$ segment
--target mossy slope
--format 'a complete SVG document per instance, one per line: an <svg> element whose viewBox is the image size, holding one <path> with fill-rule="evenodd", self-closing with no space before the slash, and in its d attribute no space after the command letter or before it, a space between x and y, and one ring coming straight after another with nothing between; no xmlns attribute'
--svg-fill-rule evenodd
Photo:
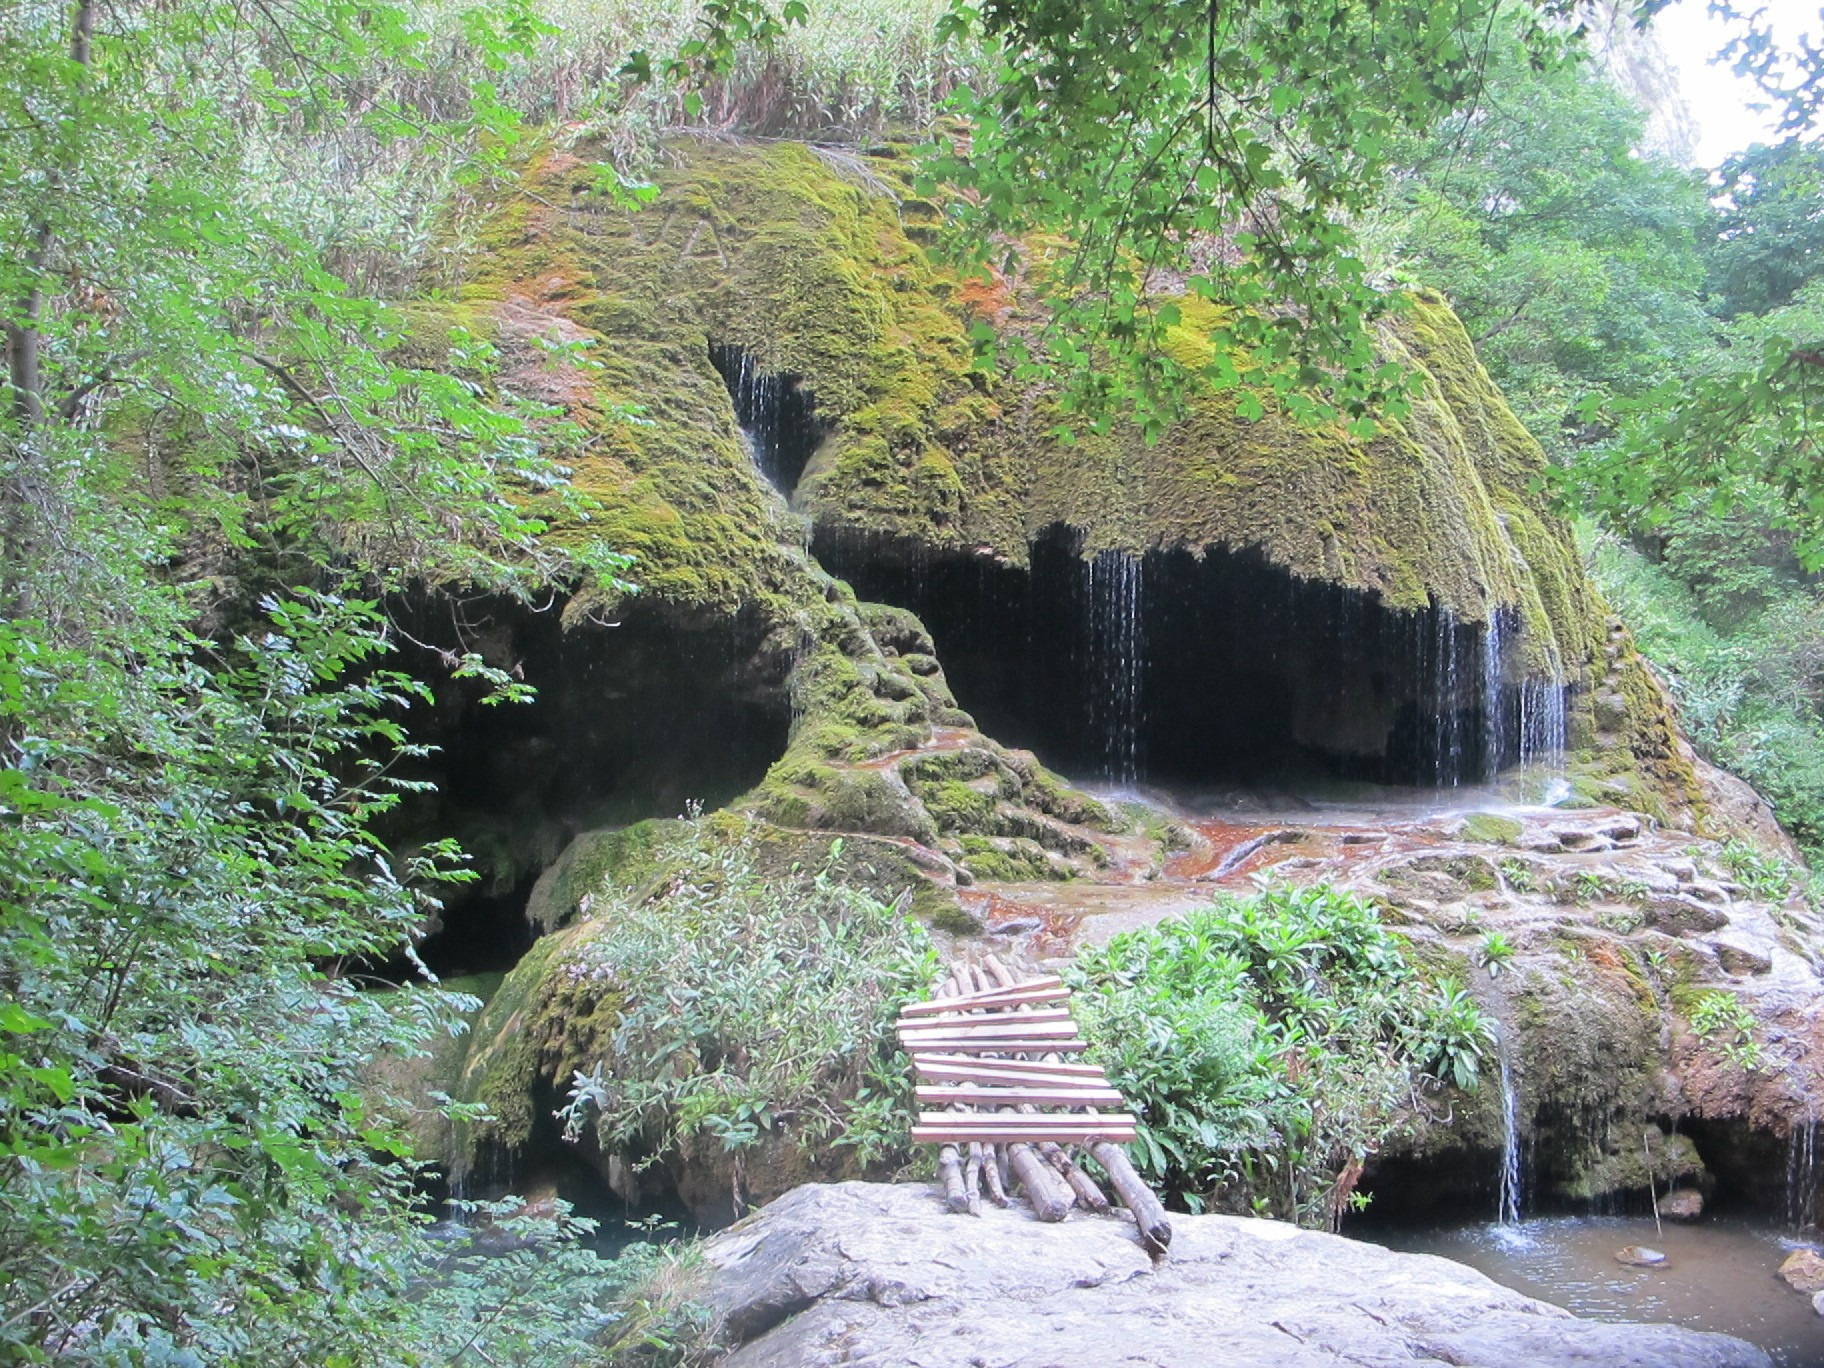
<svg viewBox="0 0 1824 1368"><path fill-rule="evenodd" d="M597 536L639 557L634 573L654 610L756 616L770 629L769 647L795 663L793 694L801 716L791 751L755 799L773 820L929 840L936 832L893 770L865 763L928 743L934 726L966 725L935 668L873 643L861 607L806 554L806 517L821 531L875 538L903 554L976 554L1022 564L1037 532L1060 522L1081 532L1083 549L1253 548L1293 574L1367 591L1395 610L1439 605L1465 623L1513 614L1524 628L1508 671L1574 686L1573 739L1589 747L1602 739L1587 699L1599 687L1640 699L1622 744L1601 746L1603 781L1639 774L1637 803L1672 814L1693 796L1657 686L1629 662L1606 659L1607 615L1583 573L1569 529L1537 492L1545 456L1503 402L1446 302L1422 291L1384 332L1383 347L1422 381L1410 415L1366 441L1274 416L1247 423L1228 392L1192 395L1187 416L1150 446L1129 426L1062 444L1048 396L972 370L965 324L985 316L1021 326L1020 302L950 278L925 255L939 213L911 193L905 157L688 137L670 144L655 206L626 212L600 192L595 155L586 145L541 150L482 232L482 250L456 302L423 315L424 329L459 321L502 347L507 381L561 404L592 433L575 481L603 505L587 527L564 527L559 536ZM710 345L739 346L762 371L793 376L813 394L827 433L787 506L752 467ZM1190 303L1171 343L1193 362L1208 346L1208 307ZM585 343L599 370L548 342ZM616 416L627 403L641 406L637 422Z"/></svg>

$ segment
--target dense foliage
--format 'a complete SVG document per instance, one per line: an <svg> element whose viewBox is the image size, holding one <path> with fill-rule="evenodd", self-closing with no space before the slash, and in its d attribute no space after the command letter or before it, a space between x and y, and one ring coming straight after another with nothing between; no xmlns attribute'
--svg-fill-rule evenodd
<svg viewBox="0 0 1824 1368"><path fill-rule="evenodd" d="M1376 258L1397 276L1444 291L1515 411L1556 457L1567 458L1590 439L1577 410L1591 396L1635 396L1676 375L1710 344L1711 322L1703 307L1704 241L1715 225L1701 176L1636 152L1645 122L1643 113L1589 60L1536 67L1521 37L1502 26L1493 32L1480 98L1431 126L1401 149L1402 170L1386 212L1367 231Z"/></svg>
<svg viewBox="0 0 1824 1368"><path fill-rule="evenodd" d="M408 953L436 879L461 876L447 845L395 860L372 833L405 788L391 768L413 749L403 726L423 691L388 656L396 644L376 597L417 577L524 593L575 572L613 573L622 563L593 547L568 562L541 548L535 498L579 513L550 454L566 430L492 383L488 348L457 338L462 377L399 365L387 313L334 270L334 242L251 189L271 181L266 149L290 130L359 123L375 138L406 131L405 114L358 91L370 63L407 61L418 42L401 10L328 1L277 11L189 0L134 13L89 4L12 6L0 22L0 312L6 331L9 394L0 412L0 611L0 1230L0 1342L9 1361L389 1363L495 1352L561 1363L601 1326L614 1270L567 1255L439 1271L411 1202L415 1173L394 1101L362 1091L363 1071L380 1051L420 1052L471 1004L428 985L386 995L365 991L361 966ZM487 141L472 126L408 129L455 152L501 146L512 120L495 116Z"/></svg>
<svg viewBox="0 0 1824 1368"><path fill-rule="evenodd" d="M1349 1204L1364 1163L1390 1135L1426 1112L1426 1094L1445 1082L1474 1089L1495 1028L1457 983L1428 982L1411 967L1401 942L1359 896L1321 886L1264 888L1082 951L1068 975L1094 1057L1141 1115L1134 1162L1150 1181L1194 1210L1210 1205L1334 1227Z"/></svg>
<svg viewBox="0 0 1824 1368"><path fill-rule="evenodd" d="M811 1154L846 1145L861 1165L906 1150L910 1115L906 1064L893 1030L900 1005L925 993L936 971L936 954L922 927L900 905L883 902L842 879L840 841L819 867L768 871L753 830L737 834L684 841L658 855L666 893L656 906L610 890L592 903L591 922L555 971L621 1003L603 1054L575 1075L565 1116L570 1139L591 1124L603 1151L635 1153L654 1163L705 1142L736 1157L774 1136Z"/></svg>
<svg viewBox="0 0 1824 1368"><path fill-rule="evenodd" d="M1750 507L1719 515L1699 505L1681 513L1654 560L1612 534L1596 537L1590 558L1594 576L1672 688L1693 741L1715 762L1748 779L1772 803L1782 823L1811 854L1824 849L1824 601L1796 561L1789 538L1766 532L1766 514Z"/></svg>
<svg viewBox="0 0 1824 1368"><path fill-rule="evenodd" d="M1491 0L1311 4L1261 0L1202 8L1112 0L1065 6L1021 0L955 5L949 24L959 35L980 33L996 66L994 83L955 101L969 128L967 139L936 157L931 175L962 192L956 211L967 261L1020 276L1047 306L1041 335L998 338L1021 372L1055 375L1071 403L1103 420L1117 411L1156 431L1191 375L1182 351L1164 346L1167 330L1193 318L1212 346L1195 379L1224 388L1246 385L1241 407L1258 415L1265 394L1315 422L1338 418L1371 432L1376 413L1402 411L1403 376L1377 353L1370 324L1393 299L1368 278L1349 225L1378 201L1402 134L1423 128L1478 89L1485 32L1503 7ZM1535 54L1547 45L1535 17L1527 35Z"/></svg>

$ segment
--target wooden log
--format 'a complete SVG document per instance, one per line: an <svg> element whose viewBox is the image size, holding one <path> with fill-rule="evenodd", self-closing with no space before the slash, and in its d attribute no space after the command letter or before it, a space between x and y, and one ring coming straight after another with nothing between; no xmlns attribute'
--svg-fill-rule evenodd
<svg viewBox="0 0 1824 1368"><path fill-rule="evenodd" d="M940 1148L938 1162L938 1173L943 1185L947 1205L952 1212L963 1212L968 1210L968 1202L963 1180L960 1153L956 1143L946 1143Z"/></svg>
<svg viewBox="0 0 1824 1368"><path fill-rule="evenodd" d="M948 1064L917 1064L917 1086L952 1087L971 1085L981 1087L1026 1087L1067 1091L1084 1090L1101 1091L1112 1087L1105 1079L1084 1075L1007 1073L987 1066L1003 1063L1022 1062L984 1057L980 1062L984 1067L975 1070L966 1065Z"/></svg>
<svg viewBox="0 0 1824 1368"><path fill-rule="evenodd" d="M1055 1144L1045 1144L1040 1147L1047 1158L1058 1165L1077 1196L1092 1210L1107 1211L1110 1203L1097 1185ZM1017 991L1017 977L991 952L985 957L984 966L991 978L1005 990ZM1163 1224L1163 1211L1144 1184L1139 1184L1137 1175L1133 1175L1138 1188L1158 1211ZM1164 1224L1164 1242L1157 1246L1162 1250L1170 1237L1170 1224ZM1107 1147L1120 1155L1122 1164L1126 1164L1126 1156L1111 1143ZM1059 1065L1050 1061L1044 1061L1049 1067L1083 1067ZM1132 1174L1131 1165L1127 1165L1128 1172Z"/></svg>
<svg viewBox="0 0 1824 1368"><path fill-rule="evenodd" d="M1026 983L1014 989L992 989L986 993L941 998L906 1004L900 1011L900 1018L914 1018L945 1013L997 1009L1003 1007L1068 1000L1069 993L1060 980L1054 978Z"/></svg>
<svg viewBox="0 0 1824 1368"><path fill-rule="evenodd" d="M984 970L993 982L1003 989L1012 989L1022 986L1013 973L994 955L990 953L984 957Z"/></svg>
<svg viewBox="0 0 1824 1368"><path fill-rule="evenodd" d="M963 1183L967 1198L968 1209L971 1214L980 1215L980 1188L983 1163L983 1146L981 1142L971 1142L963 1174Z"/></svg>
<svg viewBox="0 0 1824 1368"><path fill-rule="evenodd" d="M898 1034L903 1045L915 1045L931 1039L962 1037L973 1039L1018 1038L1048 1039L1074 1037L1079 1029L1066 1013L1063 1019L1053 1020L1030 1019L1024 1014L1011 1014L1000 1018L972 1018L955 1021L946 1021L914 1027L899 1027Z"/></svg>
<svg viewBox="0 0 1824 1368"><path fill-rule="evenodd" d="M995 1087L971 1084L915 1087L915 1100L921 1103L986 1107L1007 1107L1025 1105L1076 1107L1121 1107L1125 1100L1120 1092L1113 1088L1073 1085Z"/></svg>
<svg viewBox="0 0 1824 1368"><path fill-rule="evenodd" d="M974 1027L1011 1021L1050 1022L1070 1021L1074 1019L1068 1007L1051 1007L1015 1004L1007 1008L967 1014L946 1014L941 1016L899 1020L895 1028L902 1034L909 1032L961 1027Z"/></svg>
<svg viewBox="0 0 1824 1368"><path fill-rule="evenodd" d="M1014 1143L1008 1146L1009 1164L1040 1221L1055 1223L1064 1220L1071 1202L1048 1165L1030 1144Z"/></svg>
<svg viewBox="0 0 1824 1368"><path fill-rule="evenodd" d="M1134 1217L1143 1243L1152 1253L1164 1254L1170 1245L1172 1232L1168 1217L1161 1203L1135 1171L1125 1153L1117 1144L1105 1141L1091 1144L1090 1152L1108 1175L1115 1193Z"/></svg>
<svg viewBox="0 0 1824 1368"><path fill-rule="evenodd" d="M1136 1124L1133 1116L1127 1113L1092 1110L1073 1112L1031 1113L1016 1111L976 1112L946 1110L919 1111L915 1125L927 1127L938 1126L978 1130L984 1139L992 1138L997 1131L1008 1129L1053 1129L1066 1132L1093 1131L1099 1126L1132 1131Z"/></svg>
<svg viewBox="0 0 1824 1368"><path fill-rule="evenodd" d="M1136 1128L1131 1118L1121 1121L1108 1118L1089 1120L1077 1115L1030 1115L1018 1113L972 1114L928 1113L910 1129L913 1142L955 1146L975 1140L998 1143L1033 1143L1043 1141L1078 1144L1109 1142L1126 1143L1136 1138Z"/></svg>
<svg viewBox="0 0 1824 1368"><path fill-rule="evenodd" d="M1089 1047L1080 1039L1062 1039L1030 1038L1008 1039L989 1037L954 1036L916 1041L922 1050L936 1053L972 1055L1005 1053L1011 1054L1081 1053Z"/></svg>
<svg viewBox="0 0 1824 1368"><path fill-rule="evenodd" d="M1066 1078L1105 1084L1105 1072L1100 1065L1074 1063L1015 1060L984 1060L962 1056L951 1056L921 1048L913 1053L913 1061L922 1070L931 1070L933 1077L943 1076L935 1071L950 1069L966 1071L968 1077L992 1075L1016 1079L1041 1079Z"/></svg>
<svg viewBox="0 0 1824 1368"><path fill-rule="evenodd" d="M915 1021L902 1021L894 1029L902 1040L918 1040L923 1036L942 1036L946 1034L972 1034L979 1031L1004 1031L1009 1027L1026 1027L1043 1036L1066 1036L1076 1029L1076 1020L1069 1010L1059 1009L1040 1012L980 1012L974 1016L928 1016Z"/></svg>
<svg viewBox="0 0 1824 1368"><path fill-rule="evenodd" d="M1003 1170L1006 1160L1003 1146L990 1144L985 1147L985 1159L983 1174L989 1197L997 1206L1005 1208L1012 1204L1007 1194Z"/></svg>
<svg viewBox="0 0 1824 1368"><path fill-rule="evenodd" d="M1112 1204L1092 1178L1078 1166L1058 1144L1044 1141L1038 1147L1042 1155L1063 1177L1074 1193L1079 1203L1091 1211L1101 1213L1109 1211Z"/></svg>

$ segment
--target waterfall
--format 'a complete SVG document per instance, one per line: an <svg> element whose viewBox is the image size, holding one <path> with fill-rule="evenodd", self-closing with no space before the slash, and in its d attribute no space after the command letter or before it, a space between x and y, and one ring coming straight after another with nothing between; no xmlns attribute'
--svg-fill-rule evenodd
<svg viewBox="0 0 1824 1368"><path fill-rule="evenodd" d="M779 406L784 385L779 377L759 371L748 351L736 351L729 368L733 371L726 376L744 446L755 467L774 485L778 485Z"/></svg>
<svg viewBox="0 0 1824 1368"><path fill-rule="evenodd" d="M1117 551L1101 551L1087 562L1091 682L1090 722L1099 746L1105 777L1117 783L1131 784L1139 778L1142 656L1143 647L1141 621L1142 559Z"/></svg>
<svg viewBox="0 0 1824 1368"><path fill-rule="evenodd" d="M1483 770L1485 776L1492 778L1503 768L1506 757L1503 699L1503 658L1504 638L1502 616L1498 608L1491 607L1482 640L1482 718L1484 749Z"/></svg>
<svg viewBox="0 0 1824 1368"><path fill-rule="evenodd" d="M1565 688L1556 665L1549 680L1528 679L1520 687L1519 761L1523 764L1560 761L1566 746L1566 724Z"/></svg>
<svg viewBox="0 0 1824 1368"><path fill-rule="evenodd" d="M1502 1225L1519 1224L1522 1196L1522 1180L1517 1092L1515 1087L1509 1037L1504 1029L1499 1031L1497 1041L1503 1124L1503 1155L1500 1179L1497 1220Z"/></svg>
<svg viewBox="0 0 1824 1368"><path fill-rule="evenodd" d="M822 438L824 428L816 417L813 397L800 387L797 376L761 371L750 353L738 347L712 344L709 350L711 363L721 375L730 396L744 448L757 471L775 488L789 499L814 448Z"/></svg>
<svg viewBox="0 0 1824 1368"><path fill-rule="evenodd" d="M1786 1221L1795 1229L1808 1229L1816 1223L1816 1192L1818 1181L1816 1141L1818 1126L1814 1103L1808 1099L1806 1116L1802 1125L1795 1121L1788 1137L1788 1157L1785 1191Z"/></svg>
<svg viewBox="0 0 1824 1368"><path fill-rule="evenodd" d="M1435 609L1432 666L1434 776L1438 787L1456 787L1463 782L1464 739L1463 715L1459 693L1464 672L1456 620L1448 610L1440 606Z"/></svg>

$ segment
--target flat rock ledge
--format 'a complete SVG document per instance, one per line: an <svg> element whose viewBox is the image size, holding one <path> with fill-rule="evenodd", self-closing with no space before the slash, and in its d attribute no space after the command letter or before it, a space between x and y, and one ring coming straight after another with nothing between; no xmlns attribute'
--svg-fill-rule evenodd
<svg viewBox="0 0 1824 1368"><path fill-rule="evenodd" d="M723 1317L734 1349L724 1368L1114 1368L1238 1368L1242 1365L1426 1364L1614 1368L1760 1368L1772 1362L1763 1351L1739 1339L1662 1325L1591 1322L1508 1289L1464 1265L1262 1220L1213 1215L1175 1217L1171 1258L1156 1265L1138 1245L1128 1217L1076 1214L1060 1225L1042 1225L1023 1209L986 1208L978 1218L949 1214L934 1190L923 1185L851 1183L802 1186L707 1242L708 1301Z"/></svg>

